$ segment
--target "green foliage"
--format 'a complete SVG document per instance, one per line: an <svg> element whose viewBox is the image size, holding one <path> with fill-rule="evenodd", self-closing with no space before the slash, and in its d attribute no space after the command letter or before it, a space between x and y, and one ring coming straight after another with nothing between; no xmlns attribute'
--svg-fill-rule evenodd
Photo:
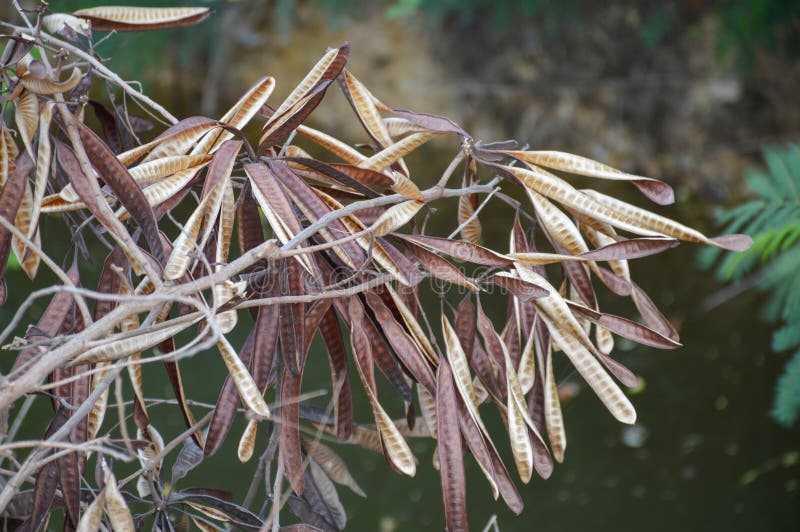
<svg viewBox="0 0 800 532"><path fill-rule="evenodd" d="M22 269L16 257L12 252L9 256L6 267L7 271L14 271Z"/></svg>
<svg viewBox="0 0 800 532"><path fill-rule="evenodd" d="M655 50L662 42L675 28L676 22L667 9L661 7L657 7L648 12L644 23L637 32L640 42L649 50Z"/></svg>
<svg viewBox="0 0 800 532"><path fill-rule="evenodd" d="M757 277L756 288L769 295L763 311L765 319L783 325L773 333L772 349L777 352L796 350L778 381L772 417L784 426L792 426L800 414L800 276L798 272L800 268L800 146L792 144L789 148L765 150L766 168L752 169L746 173L745 180L756 198L721 213L718 221L726 226L726 232L742 232L753 236L753 246L746 252L724 256L717 266L717 275L722 281L737 280L753 271ZM719 256L718 250L704 250L700 257L702 265L711 266Z"/></svg>
<svg viewBox="0 0 800 532"><path fill-rule="evenodd" d="M796 30L800 22L800 3L782 0L725 0L716 7L710 6L706 9L713 17L719 29L716 41L717 54L721 60L733 59L744 73L751 70L758 51L785 55L791 58L800 57L800 33ZM516 21L527 20L535 17L543 19L551 30L588 21L603 23L592 13L596 3L585 0L568 0L559 2L543 0L391 0L386 10L388 17L406 17L419 14L429 18L439 19L446 15L453 15L463 22L469 22L487 15L498 27L506 28ZM632 2L628 8L641 14L642 22L637 32L641 44L648 50L655 50L669 34L692 29L692 9L684 9L660 2Z"/></svg>
<svg viewBox="0 0 800 532"><path fill-rule="evenodd" d="M797 26L800 22L800 3L782 0L726 0L717 10L717 17L720 23L720 33L717 40L718 53L722 57L733 55L740 67L746 70L751 68L757 51L778 52L794 58L800 56L800 34L797 30Z"/></svg>
<svg viewBox="0 0 800 532"><path fill-rule="evenodd" d="M771 413L774 419L785 426L792 426L796 421L798 414L798 408L800 408L800 351L797 351L788 362L784 371L778 381L776 388L775 404Z"/></svg>
<svg viewBox="0 0 800 532"><path fill-rule="evenodd" d="M545 0L394 0L385 10L390 18L411 16L420 13L427 17L437 19L447 15L456 15L461 22L469 22L487 13L498 27L506 28L519 18L527 19L533 16L541 15L550 26L563 22L575 22L582 8L591 5L585 0L571 0L556 2Z"/></svg>

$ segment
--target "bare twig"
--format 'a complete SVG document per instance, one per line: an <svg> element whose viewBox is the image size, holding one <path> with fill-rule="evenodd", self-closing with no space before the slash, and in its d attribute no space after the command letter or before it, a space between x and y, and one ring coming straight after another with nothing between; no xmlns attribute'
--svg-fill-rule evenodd
<svg viewBox="0 0 800 532"><path fill-rule="evenodd" d="M392 194L371 199L354 202L334 211L329 212L304 229L293 238L280 248L284 251L295 248L321 229L326 227L330 222L364 209L389 205L409 199L401 194ZM489 193L501 178L495 177L486 184L472 185L468 187L453 189L440 188L435 186L422 192L423 197L427 203L442 198L456 197L473 193Z"/></svg>
<svg viewBox="0 0 800 532"><path fill-rule="evenodd" d="M45 253L32 241L11 222L0 215L0 225L10 232L22 242L27 248L40 257L40 258L67 287L76 288L76 286L65 272ZM88 307L83 297L78 296L74 298L85 322L89 324L92 320ZM2 343L5 333L0 338L0 343Z"/></svg>
<svg viewBox="0 0 800 532"><path fill-rule="evenodd" d="M500 187L496 187L485 197L483 201L468 218L461 223L447 238L451 239L458 235L460 231L476 218L480 212L488 203L492 196L500 190Z"/></svg>
<svg viewBox="0 0 800 532"><path fill-rule="evenodd" d="M59 442L70 433L74 426L87 416L97 400L122 369L115 367L102 379L77 410L73 412L69 419L48 438L45 442ZM0 493L0 514L2 514L13 497L18 491L23 481L43 466L42 460L46 452L42 447L38 447L30 454L14 476L6 484Z"/></svg>
<svg viewBox="0 0 800 532"><path fill-rule="evenodd" d="M64 41L46 33L40 33L38 37L44 41L69 51L89 63L96 71L100 76L117 85L126 93L145 106L157 111L161 116L171 124L176 124L179 120L162 106L131 86L131 85L109 69L94 57L77 47L66 41ZM0 25L22 33L26 33L26 29L6 22L0 21Z"/></svg>

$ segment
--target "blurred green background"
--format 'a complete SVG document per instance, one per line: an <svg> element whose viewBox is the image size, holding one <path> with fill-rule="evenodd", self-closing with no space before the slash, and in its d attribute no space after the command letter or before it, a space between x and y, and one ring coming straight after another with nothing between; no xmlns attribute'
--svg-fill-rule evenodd
<svg viewBox="0 0 800 532"><path fill-rule="evenodd" d="M354 0L194 2L213 6L217 13L196 28L113 36L97 48L124 78L140 80L147 92L178 116L222 114L254 80L268 73L279 80L273 102L286 95L327 46L352 42L350 69L388 105L450 116L482 141L515 138L538 149L556 149L589 156L633 173L664 179L676 188L677 205L655 210L716 235L715 211L745 200L744 170L760 163L763 149L800 141L800 3L769 0L635 2L442 0L359 2ZM631 428L618 425L566 364L558 374L562 385L579 391L564 407L568 441L566 459L549 480L519 486L527 507L517 518L492 496L473 460L467 459L469 517L477 531L496 513L500 530L570 531L575 530L800 530L800 429L780 426L770 416L774 387L788 357L770 351L772 329L780 325L759 318L764 296L756 290L730 291L696 263L697 247L685 244L665 254L635 261L633 276L678 327L685 348L664 352L618 342L617 357L645 379L646 386L633 397L641 421ZM438 530L443 522L438 474L430 467L432 444L415 445L420 464L416 479L391 474L380 455L339 446L368 499L340 490L351 530ZM226 447L182 483L224 489L244 495L255 464L239 465L234 448L245 423L238 419ZM209 353L186 365L187 394L199 401L215 402L225 369L215 354ZM367 140L340 95L332 91L310 121L356 143ZM408 161L422 183L434 180L453 154L453 143L435 142ZM482 217L486 242L504 247L513 214L492 205ZM33 287L19 270L9 271L9 302L0 312L0 323L7 323L15 306ZM329 387L325 354L314 350L304 392ZM173 407L155 407L156 424L166 439L184 430ZM152 396L169 396L168 385L159 367L144 367ZM50 414L48 404L39 403L41 427L31 420L22 437L38 437ZM92 4L72 0L50 2L53 9L67 11ZM64 234L58 223L46 224L42 240L57 240ZM641 203L625 186L608 185L602 190ZM609 299L604 310L630 316L630 307ZM385 405L399 416L403 405L386 393ZM505 310L500 304L488 310L499 320ZM7 371L12 359L0 354L0 367ZM244 318L237 330L240 339L250 323ZM357 419L368 420L366 408Z"/></svg>

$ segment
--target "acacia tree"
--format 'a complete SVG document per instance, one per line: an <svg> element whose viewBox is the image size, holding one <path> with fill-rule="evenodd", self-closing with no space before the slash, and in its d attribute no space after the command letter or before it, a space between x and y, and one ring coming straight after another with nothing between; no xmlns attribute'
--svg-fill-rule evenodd
<svg viewBox="0 0 800 532"><path fill-rule="evenodd" d="M282 103L269 103L276 80L262 77L219 119L194 116L180 120L114 74L92 48L96 32L146 30L197 23L209 14L208 8L90 8L70 14L46 14L46 4L20 26L4 23L2 132L0 136L0 300L6 302L5 267L11 251L31 280L41 267L53 271L60 283L30 293L0 334L0 342L16 353L12 368L0 378L0 459L9 461L0 474L0 508L4 521L36 531L62 508L64 528L134 530L147 524L164 531L191 520L203 530L268 529L318 530L342 529L346 519L334 484L361 491L332 445L354 444L383 454L390 469L412 477L419 466L406 438L436 438L434 465L440 472L447 529L467 530L464 458L476 461L495 495L517 514L524 506L498 448L509 446L520 481L547 476L564 457L566 437L552 364L565 356L616 420L633 424L637 414L618 382L633 387L638 377L612 357L615 334L655 348L678 348L678 333L631 277L628 261L671 249L681 240L734 250L747 249L751 239L740 234L709 238L695 230L592 189L578 190L554 172L628 182L661 206L674 201L669 185L562 152L519 149L515 142L479 143L450 119L385 106L347 68L348 44L328 50ZM260 425L266 446L244 501L217 489L182 489L180 479L220 449L237 415L249 420L237 447L240 461L252 459ZM200 363L197 354L218 351L228 371L215 405L197 420L184 391L180 368ZM342 90L371 142L362 148L304 124L329 90ZM165 442L147 411L157 399L143 393L142 365L163 364L187 430ZM460 147L434 187L420 188L404 158L437 136L458 136ZM319 333L330 364L331 405L326 411L303 403L303 376L312 340ZM480 211L493 200L515 214L507 243L483 241ZM53 418L33 447L14 439L33 401L52 401ZM634 302L643 323L600 311L594 284ZM70 230L74 246L65 258L52 256L58 244L41 238L40 221L58 219ZM376 366L406 410L404 418L393 418L378 399ZM96 288L84 287L81 254L107 253ZM482 309L482 296L497 291L508 301L505 321L498 327ZM441 296L438 312L421 305L429 279L462 289ZM124 378L130 382L133 433L121 393L109 404L109 385ZM445 235L437 208L445 202L457 202L457 230ZM352 412L354 380L367 397L372 416ZM489 434L482 417L489 408L505 422L506 434ZM166 122L166 128L147 143L138 137L154 122ZM257 144L241 132L253 120L263 123ZM236 326L250 328L241 346L227 339ZM115 464L139 463L136 473L121 479ZM89 98L93 85L107 88L104 102ZM34 301L50 300L42 314L30 316ZM30 322L23 337L9 338L20 326ZM522 203L506 193L513 190L526 196ZM106 409L119 417L113 427Z"/></svg>

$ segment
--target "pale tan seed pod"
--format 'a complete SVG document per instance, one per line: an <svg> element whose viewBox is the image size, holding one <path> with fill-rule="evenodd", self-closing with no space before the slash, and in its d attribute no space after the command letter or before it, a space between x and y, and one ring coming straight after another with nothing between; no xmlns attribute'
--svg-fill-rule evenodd
<svg viewBox="0 0 800 532"><path fill-rule="evenodd" d="M43 214L56 214L66 212L70 212L87 208L86 204L82 202L69 202L65 201L56 195L45 196L42 202L40 213Z"/></svg>
<svg viewBox="0 0 800 532"><path fill-rule="evenodd" d="M433 439L437 439L437 431L435 405L435 400L434 396L418 383L416 387L423 421L431 434Z"/></svg>
<svg viewBox="0 0 800 532"><path fill-rule="evenodd" d="M91 440L97 437L104 418L107 406L108 392L107 387L100 395L95 402L87 417L87 440ZM92 375L92 392L96 389L99 383L103 380L110 370L111 362L101 362L96 365L97 372Z"/></svg>
<svg viewBox="0 0 800 532"><path fill-rule="evenodd" d="M371 384L361 365L357 362L356 366L368 399L372 408L373 414L379 434L379 441L386 455L397 470L411 477L416 475L416 460L407 443L390 417L381 406Z"/></svg>
<svg viewBox="0 0 800 532"><path fill-rule="evenodd" d="M197 245L199 235L204 218L209 210L213 199L212 195L208 195L198 206L192 214L182 229L180 234L173 243L173 250L164 268L164 274L166 279L171 280L177 280L186 272L192 261L192 255Z"/></svg>
<svg viewBox="0 0 800 532"><path fill-rule="evenodd" d="M361 426L354 426L352 432L351 436L348 440L348 442L362 447L377 453L382 453L381 438L377 428Z"/></svg>
<svg viewBox="0 0 800 532"><path fill-rule="evenodd" d="M229 181L225 187L220 210L215 251L215 271L221 269L227 262L232 238L235 215L235 202L232 185ZM214 306L218 308L228 302L235 294L232 281L226 280L225 282L216 284L213 288ZM238 320L238 315L235 309L216 314L217 325L222 333L226 334L235 328Z"/></svg>
<svg viewBox="0 0 800 532"><path fill-rule="evenodd" d="M527 394L532 388L534 383L536 371L536 351L535 353L536 333L534 329L527 339L521 353L519 365L517 369L517 374L522 392L523 394Z"/></svg>
<svg viewBox="0 0 800 532"><path fill-rule="evenodd" d="M167 339L172 337L197 322L201 318L197 318L192 321L188 321L163 327L157 330L134 336L125 337L105 343L87 350L71 362L70 366L116 360L150 348Z"/></svg>
<svg viewBox="0 0 800 532"><path fill-rule="evenodd" d="M380 114L381 109L390 109L383 104L373 95L370 90L346 69L342 72L343 90L358 115L360 120L371 137L377 142L380 147L388 147L394 143L392 138ZM408 175L408 169L402 158L397 161L403 174Z"/></svg>
<svg viewBox="0 0 800 532"><path fill-rule="evenodd" d="M245 428L240 439L237 450L237 455L240 462L245 463L249 461L252 457L256 441L258 422L254 419L250 419Z"/></svg>
<svg viewBox="0 0 800 532"><path fill-rule="evenodd" d="M0 186L4 186L13 168L15 157L12 157L11 148L16 146L4 122L0 123L0 151Z"/></svg>
<svg viewBox="0 0 800 532"><path fill-rule="evenodd" d="M420 201L410 200L395 205L385 211L373 224L370 229L374 236L381 237L386 235L402 227L414 217L424 204Z"/></svg>
<svg viewBox="0 0 800 532"><path fill-rule="evenodd" d="M101 525L105 503L105 488L104 490L99 491L94 499L83 513L76 528L76 532L95 532L99 531Z"/></svg>
<svg viewBox="0 0 800 532"><path fill-rule="evenodd" d="M615 343L612 333L607 328L597 325L595 331L597 345L600 352L608 356L613 351Z"/></svg>
<svg viewBox="0 0 800 532"><path fill-rule="evenodd" d="M377 171L382 172L387 169L401 158L417 149L420 146L435 136L434 132L426 132L422 133L415 133L404 138L383 149L358 165L360 167Z"/></svg>
<svg viewBox="0 0 800 532"><path fill-rule="evenodd" d="M636 413L629 399L600 364L590 349L591 342L586 338L580 325L572 314L561 296L546 280L531 270L523 268L516 268L520 275L550 291L550 296L533 300L551 334L552 339L564 352L581 375L615 418L624 423L631 424L636 421Z"/></svg>
<svg viewBox="0 0 800 532"><path fill-rule="evenodd" d="M182 156L204 135L210 131L220 127L219 123L212 121L205 121L167 135L136 147L117 155L118 160L126 166L131 165L140 158L145 157L142 164L172 156Z"/></svg>
<svg viewBox="0 0 800 532"><path fill-rule="evenodd" d="M698 243L735 251L742 251L746 249L752 244L752 240L747 235L726 235L722 237L710 238L696 230L665 217L653 213L619 200L592 190L583 190L582 192L603 207L616 214L638 229L640 234L650 231L657 235L668 236L680 240ZM609 220L603 220L613 225L625 229L621 224L616 224Z"/></svg>
<svg viewBox="0 0 800 532"><path fill-rule="evenodd" d="M480 429L485 433L487 432L482 419L479 414L476 394L472 386L472 378L469 368L469 363L456 334L444 312L441 316L441 323L446 349L446 353L449 364L452 369L457 391L465 404L470 415Z"/></svg>
<svg viewBox="0 0 800 532"><path fill-rule="evenodd" d="M509 388L507 403L507 418L508 432L512 453L517 470L521 480L526 484L530 481L533 470L533 451L528 432L528 429L517 404L512 397L511 392Z"/></svg>
<svg viewBox="0 0 800 532"><path fill-rule="evenodd" d="M582 237L577 227L571 219L562 211L546 198L534 190L528 188L526 191L539 217L545 227L544 228L559 245L568 251L571 255L578 255L590 251Z"/></svg>
<svg viewBox="0 0 800 532"><path fill-rule="evenodd" d="M342 78L349 94L350 99L353 106L356 110L363 124L371 136L383 146L388 146L393 144L392 138L381 116L376 103L376 99L365 85L362 83L346 69L342 73Z"/></svg>
<svg viewBox="0 0 800 532"><path fill-rule="evenodd" d="M36 132L37 125L39 121L39 103L37 95L34 92L25 90L21 93L14 103L15 112L14 117L18 132L26 151L31 159L35 160L32 148L32 140Z"/></svg>
<svg viewBox="0 0 800 532"><path fill-rule="evenodd" d="M286 146L285 153L286 158L312 158L310 154L302 148L293 144ZM303 165L295 162L287 161L288 165L293 168L305 168Z"/></svg>
<svg viewBox="0 0 800 532"><path fill-rule="evenodd" d="M422 193L416 184L409 178L397 172L392 172L392 177L394 181L390 188L392 191L414 200L424 202L425 199Z"/></svg>
<svg viewBox="0 0 800 532"><path fill-rule="evenodd" d="M190 507L198 511L206 516L218 521L225 522L230 522L230 517L225 513L211 506L205 505L193 501L187 503Z"/></svg>
<svg viewBox="0 0 800 532"><path fill-rule="evenodd" d="M140 150L136 148L118 156L120 159L124 154L127 158L132 156L134 161L141 154L139 153L150 151L141 162L146 163L164 158L164 157L184 155L191 150L206 136L218 131L221 128L219 122L210 122L191 127L159 140L159 139L152 141L154 144ZM133 157L135 153L137 157Z"/></svg>
<svg viewBox="0 0 800 532"><path fill-rule="evenodd" d="M71 31L88 37L90 33L88 21L69 14L61 13L54 13L43 17L42 21L43 25L48 32L52 34L64 35Z"/></svg>
<svg viewBox="0 0 800 532"><path fill-rule="evenodd" d="M266 103L275 88L275 78L267 76L260 79L219 119L220 123L226 124L236 129L242 130ZM192 150L191 154L202 154L213 153L224 142L233 137L233 133L229 131L223 131L217 132L213 131L206 134L198 144Z"/></svg>
<svg viewBox="0 0 800 532"><path fill-rule="evenodd" d="M47 79L41 79L29 74L21 77L20 82L27 90L33 93L43 95L51 95L68 92L75 88L84 76L79 68L75 67L68 78L63 81L58 81Z"/></svg>
<svg viewBox="0 0 800 532"><path fill-rule="evenodd" d="M30 183L26 181L22 199L19 205L14 221L14 226L21 232L26 235L30 235L30 240L39 247L41 246L40 234L37 228L32 225L33 209L34 209L33 198ZM11 246L15 256L18 262L29 279L33 280L36 276L40 260L40 256L25 245L16 235L12 235Z"/></svg>
<svg viewBox="0 0 800 532"><path fill-rule="evenodd" d="M611 224L616 227L638 234L648 236L658 236L662 233L642 228L636 221L625 215L602 205L586 194L578 191L571 185L562 179L536 166L531 166L527 168L506 166L502 167L516 177L527 187L550 199L556 201L565 207L578 212L590 218Z"/></svg>
<svg viewBox="0 0 800 532"><path fill-rule="evenodd" d="M473 378L473 388L475 391L477 401L479 405L484 403L489 397L489 393L478 377Z"/></svg>
<svg viewBox="0 0 800 532"><path fill-rule="evenodd" d="M129 360L130 364L127 365L127 370L133 391L137 401L147 416L146 405L144 398L142 370L141 364L137 363L141 356L141 350L131 354ZM122 269L112 264L111 268L119 278L120 282L120 286L119 291L120 295L132 295L134 291ZM120 330L123 332L129 332L138 330L140 326L138 315L132 314L123 319L120 324Z"/></svg>
<svg viewBox="0 0 800 532"><path fill-rule="evenodd" d="M137 427L137 439L144 440L148 442L146 446L137 450L137 455L143 470L137 480L137 491L140 497L147 497L151 495L151 487L150 479L157 479L160 472L163 460L158 458L164 447L163 439L158 431L152 425L148 425L143 429Z"/></svg>
<svg viewBox="0 0 800 532"><path fill-rule="evenodd" d="M150 206L154 207L173 197L176 193L185 187L194 177L199 169L206 165L201 165L200 167L194 168L177 173L150 185L143 189L143 193ZM120 207L115 214L121 221L127 220L130 216L125 207Z"/></svg>
<svg viewBox="0 0 800 532"><path fill-rule="evenodd" d="M410 333L412 338L424 354L432 364L438 365L438 356L430 340L420 324L406 304L403 299L391 285L387 284L385 287L393 302L400 313L407 328Z"/></svg>
<svg viewBox="0 0 800 532"><path fill-rule="evenodd" d="M105 479L105 509L112 527L115 532L135 532L134 520L131 513L117 485L116 479L103 459L101 465Z"/></svg>
<svg viewBox="0 0 800 532"><path fill-rule="evenodd" d="M535 424L530 416L523 392L507 348L505 342L501 342L500 344L504 354L506 374L508 396L514 403L518 411L518 414L544 447L544 440Z"/></svg>
<svg viewBox="0 0 800 532"><path fill-rule="evenodd" d="M304 125L300 125L297 129L298 133L308 138L320 146L326 149L349 164L358 165L364 162L367 158L355 149L337 138L320 131Z"/></svg>
<svg viewBox="0 0 800 532"><path fill-rule="evenodd" d="M552 357L549 352L546 359L546 371L543 390L544 396L544 414L548 437L554 457L557 462L562 463L564 459L564 455L567 443L563 418L557 386L554 375L552 364Z"/></svg>
<svg viewBox="0 0 800 532"><path fill-rule="evenodd" d="M31 215L31 231L35 228L38 232L39 220L41 206L45 193L51 167L52 151L49 131L52 118L52 112L55 102L47 101L40 111L39 123L37 156L36 170L33 188L33 209ZM32 234L30 230L27 236L31 237Z"/></svg>
<svg viewBox="0 0 800 532"><path fill-rule="evenodd" d="M137 165L129 169L129 173L134 180L141 185L155 182L168 177L191 169L198 170L205 166L211 160L212 156L205 154L200 155L188 155L168 156Z"/></svg>
<svg viewBox="0 0 800 532"><path fill-rule="evenodd" d="M94 31L138 31L180 26L197 23L212 13L209 7L166 7L162 8L152 7L116 6L98 6L84 9L73 12L73 16L89 20Z"/></svg>
<svg viewBox="0 0 800 532"><path fill-rule="evenodd" d="M383 118L384 125L392 138L396 138L411 133L426 132L426 129L404 118L395 117Z"/></svg>
<svg viewBox="0 0 800 532"><path fill-rule="evenodd" d="M671 188L667 184L655 179L625 173L606 165L584 157L563 152L553 151L513 151L507 153L528 163L553 169L573 174L603 179L627 181L631 182L650 199L662 205L672 203L674 199L674 194Z"/></svg>
<svg viewBox="0 0 800 532"><path fill-rule="evenodd" d="M480 221L477 216L474 216L476 210L472 203L470 196L464 195L459 197L458 210L458 216L459 226L463 226L460 231L461 238L466 241L476 244L480 241L482 234L482 226Z"/></svg>
<svg viewBox="0 0 800 532"><path fill-rule="evenodd" d="M319 81L325 72L335 59L339 52L339 48L332 48L325 53L311 69L300 83L296 86L285 100L275 110L273 117L278 117L301 100Z"/></svg>
<svg viewBox="0 0 800 532"><path fill-rule="evenodd" d="M245 405L255 413L263 418L268 418L271 414L262 395L246 368L225 336L220 336L217 346L230 375Z"/></svg>
<svg viewBox="0 0 800 532"><path fill-rule="evenodd" d="M376 398L372 394L373 411L378 428L381 436L381 441L386 452L392 462L399 471L411 477L415 476L416 472L416 460L407 443L388 415L378 403Z"/></svg>

